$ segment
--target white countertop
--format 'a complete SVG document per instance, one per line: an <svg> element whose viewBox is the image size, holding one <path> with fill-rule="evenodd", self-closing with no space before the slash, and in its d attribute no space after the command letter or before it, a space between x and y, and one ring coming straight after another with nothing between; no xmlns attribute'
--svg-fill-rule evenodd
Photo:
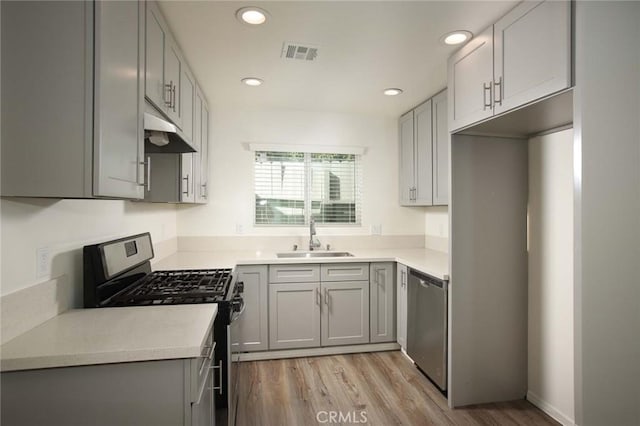
<svg viewBox="0 0 640 426"><path fill-rule="evenodd" d="M201 348L212 326L217 313L217 304L199 304L195 305L151 306L111 308L79 309L67 311L0 346L0 368L2 372L19 370L112 363L197 357L201 355Z"/></svg>
<svg viewBox="0 0 640 426"><path fill-rule="evenodd" d="M275 251L188 251L178 252L154 264L153 270L227 268L232 268L238 265L263 264L292 264L360 262L370 262L389 261L398 262L437 278L448 280L448 254L433 250L421 248L422 249L353 249L345 250L355 255L351 257L345 257L291 258L278 258Z"/></svg>

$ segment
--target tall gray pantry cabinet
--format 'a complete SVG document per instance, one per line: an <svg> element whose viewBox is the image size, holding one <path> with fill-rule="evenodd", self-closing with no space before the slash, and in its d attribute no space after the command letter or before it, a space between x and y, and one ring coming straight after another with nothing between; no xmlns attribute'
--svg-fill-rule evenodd
<svg viewBox="0 0 640 426"><path fill-rule="evenodd" d="M141 199L145 182L143 110L144 104L144 2L131 1L107 2L5 2L1 2L2 60L2 196L78 198L99 197Z"/></svg>

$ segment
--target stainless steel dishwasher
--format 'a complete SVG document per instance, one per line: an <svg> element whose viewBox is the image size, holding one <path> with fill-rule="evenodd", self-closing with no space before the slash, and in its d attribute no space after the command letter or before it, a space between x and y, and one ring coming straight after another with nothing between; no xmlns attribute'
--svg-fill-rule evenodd
<svg viewBox="0 0 640 426"><path fill-rule="evenodd" d="M408 302L407 351L408 355L423 372L443 391L447 391L447 282L411 269L409 275Z"/></svg>

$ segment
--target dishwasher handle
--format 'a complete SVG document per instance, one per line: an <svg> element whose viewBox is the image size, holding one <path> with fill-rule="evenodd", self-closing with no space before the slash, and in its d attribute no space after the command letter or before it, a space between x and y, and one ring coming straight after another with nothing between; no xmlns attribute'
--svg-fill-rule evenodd
<svg viewBox="0 0 640 426"><path fill-rule="evenodd" d="M447 289L447 281L439 279L415 270L410 269L410 277L415 279L422 287L427 288L433 286L446 291Z"/></svg>

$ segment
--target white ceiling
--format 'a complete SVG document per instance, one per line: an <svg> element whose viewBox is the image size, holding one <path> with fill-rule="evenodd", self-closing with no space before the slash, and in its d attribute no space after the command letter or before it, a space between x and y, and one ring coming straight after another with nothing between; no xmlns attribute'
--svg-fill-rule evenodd
<svg viewBox="0 0 640 426"><path fill-rule="evenodd" d="M467 29L475 34L487 27L513 7L518 1L262 1L172 1L160 2L169 25L213 108L221 108L231 105L387 115L398 116L446 86L446 60L456 48L445 45L438 40L444 33L458 29ZM316 44L320 46L318 57L312 62L284 60L280 57L283 41ZM258 26L243 25L234 16L239 7L256 5L268 11L271 16L266 24ZM266 81L261 87L249 87L239 83L243 77L257 77ZM405 93L395 97L383 96L382 90L388 87L401 87Z"/></svg>

